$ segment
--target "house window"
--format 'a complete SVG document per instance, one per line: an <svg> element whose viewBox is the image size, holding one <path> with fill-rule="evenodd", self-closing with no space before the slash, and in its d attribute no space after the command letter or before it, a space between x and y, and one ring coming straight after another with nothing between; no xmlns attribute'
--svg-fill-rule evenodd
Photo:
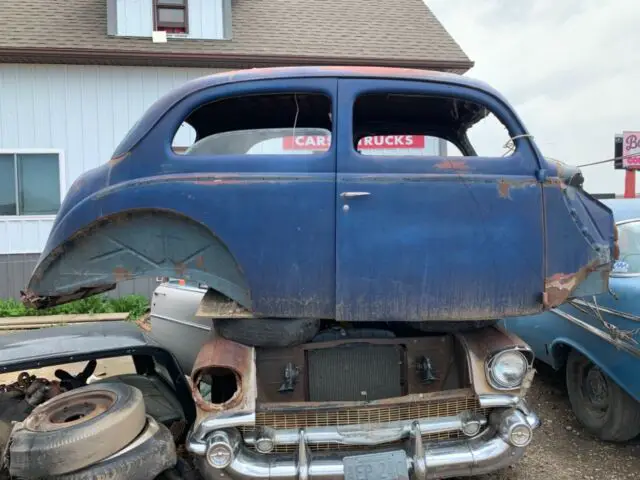
<svg viewBox="0 0 640 480"><path fill-rule="evenodd" d="M168 33L187 33L188 29L188 23L187 0L154 0L154 26L155 30L164 31Z"/></svg>
<svg viewBox="0 0 640 480"><path fill-rule="evenodd" d="M59 209L61 200L60 175L60 158L58 153L0 153L0 216L55 215Z"/></svg>

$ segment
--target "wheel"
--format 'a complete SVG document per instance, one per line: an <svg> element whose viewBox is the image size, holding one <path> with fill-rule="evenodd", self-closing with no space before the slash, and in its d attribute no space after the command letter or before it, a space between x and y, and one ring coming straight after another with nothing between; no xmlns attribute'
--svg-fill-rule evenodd
<svg viewBox="0 0 640 480"><path fill-rule="evenodd" d="M42 478L74 472L101 461L117 452L130 443L141 433L146 423L145 408L142 394L139 390L128 385L119 383L109 384L103 383L84 387L61 394L36 407L24 421L22 427L13 432L9 449L9 469L12 477L25 478Z"/></svg>
<svg viewBox="0 0 640 480"><path fill-rule="evenodd" d="M624 391L607 375L596 365L576 350L571 350L568 357L566 367L566 384L571 405L574 413L582 425L593 434L605 441L622 442L628 441L640 434L640 405Z"/></svg>
<svg viewBox="0 0 640 480"><path fill-rule="evenodd" d="M214 330L221 336L229 340L246 345L256 347L289 347L308 342L316 335L320 327L320 320L312 319L222 319L214 321Z"/></svg>
<svg viewBox="0 0 640 480"><path fill-rule="evenodd" d="M173 468L177 461L177 453L172 435L168 428L149 416L143 432L124 450L105 460L80 471L54 477L55 480L88 480L99 479L122 480L148 480L158 477L161 473Z"/></svg>
<svg viewBox="0 0 640 480"><path fill-rule="evenodd" d="M458 333L486 328L495 325L499 320L479 320L477 321L446 321L416 322L407 322L408 326L416 330L426 333Z"/></svg>

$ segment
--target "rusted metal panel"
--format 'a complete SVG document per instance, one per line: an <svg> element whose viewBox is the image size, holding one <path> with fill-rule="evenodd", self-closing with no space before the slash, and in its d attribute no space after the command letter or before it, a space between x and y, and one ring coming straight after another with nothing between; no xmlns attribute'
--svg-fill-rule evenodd
<svg viewBox="0 0 640 480"><path fill-rule="evenodd" d="M205 418L213 418L222 412L226 414L235 413L255 413L257 392L256 385L255 352L254 347L249 347L223 338L215 335L213 338L204 344L197 355L189 381L191 386L192 394L197 410L197 421L201 421ZM209 370L214 368L227 369L234 373L237 381L237 389L231 398L220 404L215 404L205 401L198 387L202 378Z"/></svg>
<svg viewBox="0 0 640 480"><path fill-rule="evenodd" d="M475 331L471 331L456 335L457 339L462 345L467 357L467 366L469 370L469 376L471 380L473 390L476 395L497 394L511 393L516 394L520 391L520 387L507 392L493 388L489 383L486 375L485 368L486 360L491 353L510 348L521 348L528 349L527 344L514 334L506 331L498 327L491 327Z"/></svg>

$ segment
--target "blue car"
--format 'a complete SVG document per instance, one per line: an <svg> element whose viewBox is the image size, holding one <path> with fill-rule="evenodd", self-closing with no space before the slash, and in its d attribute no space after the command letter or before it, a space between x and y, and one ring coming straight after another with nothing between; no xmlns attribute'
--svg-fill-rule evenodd
<svg viewBox="0 0 640 480"><path fill-rule="evenodd" d="M618 230L620 254L610 278L610 292L572 300L550 311L539 315L509 318L501 321L506 328L519 336L532 347L538 359L558 370L565 369L568 394L574 413L585 428L603 440L624 442L640 435L640 284L640 199L617 199L604 202L612 209Z"/></svg>

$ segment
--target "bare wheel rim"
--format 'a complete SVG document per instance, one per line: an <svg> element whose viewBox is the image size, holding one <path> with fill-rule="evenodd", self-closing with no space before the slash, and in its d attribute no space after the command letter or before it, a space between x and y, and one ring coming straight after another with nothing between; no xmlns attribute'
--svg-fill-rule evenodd
<svg viewBox="0 0 640 480"><path fill-rule="evenodd" d="M44 432L59 430L90 421L110 410L117 400L116 395L108 391L81 392L72 396L55 398L35 409L25 422L25 427L31 431Z"/></svg>

